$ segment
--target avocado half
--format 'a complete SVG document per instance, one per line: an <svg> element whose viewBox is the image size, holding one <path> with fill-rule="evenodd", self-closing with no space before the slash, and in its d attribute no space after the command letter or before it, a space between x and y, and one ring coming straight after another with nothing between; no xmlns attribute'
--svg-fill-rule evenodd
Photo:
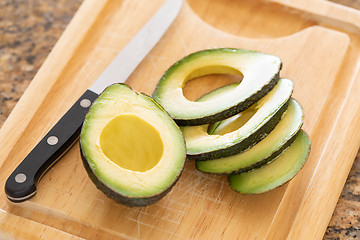
<svg viewBox="0 0 360 240"><path fill-rule="evenodd" d="M288 107L282 118L273 130L261 141L252 147L243 152L227 157L205 161L196 161L196 168L200 171L215 174L227 174L225 175L244 172L257 168L273 160L280 154L293 142L303 123L304 115L301 105L295 99L290 99ZM216 134L218 129L213 130L213 134Z"/></svg>
<svg viewBox="0 0 360 240"><path fill-rule="evenodd" d="M164 109L150 97L144 94L135 92L128 86L124 84L114 84L105 89L93 103L86 117L81 131L80 140L81 156L87 173L98 189L117 202L130 206L143 206L154 203L166 195L175 184L183 170L186 154L185 142L180 129Z"/></svg>
<svg viewBox="0 0 360 240"><path fill-rule="evenodd" d="M229 48L217 48L196 52L185 57L177 62L167 70L161 78L153 94L153 98L163 107L180 126L190 126L207 124L225 119L245 110L264 96L274 87L279 78L279 74L282 64L280 59L276 56L249 50ZM183 88L186 82L194 78L210 74L233 74L243 76L242 82L232 91L206 102L193 101L187 100L183 94Z"/></svg>
<svg viewBox="0 0 360 240"><path fill-rule="evenodd" d="M223 121L225 122L233 121L233 124L224 124L233 126L224 128L225 131L219 131L215 134L209 134L208 130L213 131L209 125L193 126L185 126L181 127L186 143L188 158L196 160L208 160L226 157L242 152L259 142L274 129L282 117L287 108L293 89L293 82L288 79L280 79L274 88L268 94L238 116L234 116ZM229 85L219 89L221 95L227 96L226 92L230 92L238 87L235 85ZM208 99L216 98L216 90L200 100L209 103ZM224 123L215 123L218 130Z"/></svg>

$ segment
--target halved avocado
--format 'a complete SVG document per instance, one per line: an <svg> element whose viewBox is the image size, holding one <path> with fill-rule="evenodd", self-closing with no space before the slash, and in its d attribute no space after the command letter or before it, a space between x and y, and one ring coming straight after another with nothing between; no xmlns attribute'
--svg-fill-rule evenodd
<svg viewBox="0 0 360 240"><path fill-rule="evenodd" d="M160 80L153 94L153 98L164 107L164 108L179 125L186 126L200 125L218 121L228 118L240 112L245 110L261 98L274 87L279 78L279 73L282 64L280 59L273 55L248 50L227 48L216 48L197 52L189 55L177 62L167 70ZM183 88L186 82L191 79L210 74L235 74L244 76L241 83L230 93L225 96L219 96L207 102L196 102L187 100L183 94Z"/></svg>
<svg viewBox="0 0 360 240"><path fill-rule="evenodd" d="M115 84L108 87L94 102L85 118L80 137L81 156L86 170L90 178L98 188L115 201L130 206L142 206L154 203L162 198L176 182L182 171L186 155L184 139L180 130L176 124L166 112L150 97L144 94L135 92L128 86L124 84Z"/></svg>
<svg viewBox="0 0 360 240"><path fill-rule="evenodd" d="M295 99L290 99L288 108L279 122L273 130L261 141L252 147L241 153L232 156L216 159L205 161L196 161L196 166L199 171L215 174L231 174L245 172L263 165L272 160L276 157L293 142L303 123L304 114L301 106ZM222 129L216 129L212 132L215 134ZM218 127L222 127L219 123ZM223 129L225 129L224 125Z"/></svg>
<svg viewBox="0 0 360 240"><path fill-rule="evenodd" d="M248 172L228 176L229 185L234 190L243 194L254 194L263 193L278 187L291 180L302 168L308 158L311 143L308 135L304 131L300 130L294 142L280 155L274 160L266 165Z"/></svg>
<svg viewBox="0 0 360 240"><path fill-rule="evenodd" d="M243 118L236 116L233 117L229 120L234 120L234 128L231 128L231 131L227 131L211 135L207 132L209 125L193 126L189 126L181 127L186 142L188 158L196 160L207 160L230 156L242 152L262 140L266 135L272 131L280 120L283 114L286 110L293 90L293 82L288 79L280 79L278 83L267 95L253 105L248 109L241 113L246 116L246 123ZM226 88L236 87L236 85L230 85ZM211 95L216 96L216 94Z"/></svg>

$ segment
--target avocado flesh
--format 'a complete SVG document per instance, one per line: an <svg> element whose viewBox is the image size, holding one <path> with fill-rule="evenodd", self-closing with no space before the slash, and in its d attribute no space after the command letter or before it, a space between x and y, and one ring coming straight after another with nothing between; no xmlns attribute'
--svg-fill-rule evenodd
<svg viewBox="0 0 360 240"><path fill-rule="evenodd" d="M130 170L144 172L154 167L159 161L163 152L163 144L159 133L148 123L135 115L125 114L116 117L109 122L102 131L100 138L100 147L104 154L112 161L121 167Z"/></svg>
<svg viewBox="0 0 360 240"><path fill-rule="evenodd" d="M176 124L166 112L149 96L134 91L125 84L115 84L110 86L95 100L86 117L81 131L80 140L81 153L83 162L89 176L96 186L108 196L118 202L131 206L143 206L156 202L166 194L176 182L180 175L183 168L186 154L184 139L180 130Z"/></svg>
<svg viewBox="0 0 360 240"><path fill-rule="evenodd" d="M283 114L286 110L293 90L293 84L291 80L287 79L280 79L276 86L264 97L252 106L256 111L248 121L244 125L232 132L221 135L210 135L208 132L208 125L194 126L188 126L180 127L185 137L188 157L195 160L207 160L230 156L241 152L261 141L276 125L280 120ZM226 87L227 91L233 91L230 89L237 86L235 85L229 85L219 89L223 92ZM212 96L216 96L215 92Z"/></svg>
<svg viewBox="0 0 360 240"><path fill-rule="evenodd" d="M194 53L180 60L167 70L160 80L153 94L154 99L165 108L179 125L188 126L207 124L225 119L245 110L261 98L274 87L278 80L278 76L281 66L281 62L279 58L275 56L258 52L240 49L219 48L206 50ZM182 89L186 82L196 77L217 73L224 74L237 74L243 76L241 83L230 93L225 96L219 96L215 99L206 102L196 101L197 102L187 100L183 94Z"/></svg>
<svg viewBox="0 0 360 240"><path fill-rule="evenodd" d="M208 133L214 135L224 135L231 132L235 131L240 128L247 123L256 112L257 111L256 104L254 104L254 105L242 112L229 118L213 124L210 124L208 128Z"/></svg>
<svg viewBox="0 0 360 240"><path fill-rule="evenodd" d="M231 174L248 171L254 168L257 168L267 163L276 157L293 142L303 123L304 114L301 106L295 99L290 99L288 108L279 122L273 130L261 141L252 147L241 153L228 157L205 161L196 161L196 166L199 171L216 174ZM215 129L213 134L218 134L218 131L223 131L227 128L223 125L223 129Z"/></svg>
<svg viewBox="0 0 360 240"><path fill-rule="evenodd" d="M300 130L292 144L280 155L274 160L266 165L248 172L228 176L229 185L234 190L240 193L247 194L256 194L266 192L283 185L294 177L301 169L304 165L308 157L310 150L310 140L308 135L304 131Z"/></svg>

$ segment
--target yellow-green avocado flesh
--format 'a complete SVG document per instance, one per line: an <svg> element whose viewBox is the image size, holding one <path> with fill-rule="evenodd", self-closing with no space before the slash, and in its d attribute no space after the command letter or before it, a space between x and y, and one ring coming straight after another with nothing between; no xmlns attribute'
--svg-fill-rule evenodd
<svg viewBox="0 0 360 240"><path fill-rule="evenodd" d="M300 130L300 131L292 144L273 161L261 167L248 172L228 176L229 185L234 190L243 194L254 194L263 193L278 187L291 180L303 167L308 157L310 150L310 140L308 135L304 131Z"/></svg>
<svg viewBox="0 0 360 240"><path fill-rule="evenodd" d="M209 125L191 126L180 127L185 137L188 157L195 160L211 160L234 155L246 150L262 140L268 134L273 130L280 120L287 108L293 89L293 82L288 79L280 79L273 89L264 97L254 104L248 109L241 113L250 112L246 117L246 122L240 127L236 127L231 131L215 134L208 134ZM235 85L229 85L212 92L199 100L209 103L208 99L216 98L217 92L223 96L227 96L227 92L231 91L238 86Z"/></svg>
<svg viewBox="0 0 360 240"><path fill-rule="evenodd" d="M262 166L276 157L293 142L303 123L304 114L301 106L295 99L290 99L288 107L281 120L271 132L261 141L252 147L243 152L227 157L205 161L196 161L196 166L199 171L216 174L231 174L249 171L250 170ZM231 122L219 130L217 129L213 130L213 134L217 134L217 131L222 131L227 130L227 127L233 127L230 125L235 123ZM240 122L239 118L244 117L240 115L237 121Z"/></svg>
<svg viewBox="0 0 360 240"><path fill-rule="evenodd" d="M245 110L264 96L268 92L272 89L279 79L279 73L282 64L280 59L273 55L243 49L225 48L215 48L196 52L185 57L177 62L166 71L160 80L153 94L154 99L163 107L180 126L190 126L207 124L225 119ZM182 89L189 80L209 74L231 74L244 76L242 80L238 86L224 96L220 96L207 102L191 101L185 98Z"/></svg>
<svg viewBox="0 0 360 240"><path fill-rule="evenodd" d="M144 94L135 92L125 84L115 84L110 86L95 100L86 117L81 131L80 140L81 153L83 162L89 176L98 188L115 201L130 206L143 206L154 203L162 198L176 182L182 172L186 155L184 139L180 130L176 124L166 112L150 97Z"/></svg>

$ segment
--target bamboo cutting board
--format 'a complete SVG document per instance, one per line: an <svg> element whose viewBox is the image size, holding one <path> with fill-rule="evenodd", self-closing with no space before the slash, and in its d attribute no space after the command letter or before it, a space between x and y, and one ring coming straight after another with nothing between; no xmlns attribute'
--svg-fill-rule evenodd
<svg viewBox="0 0 360 240"><path fill-rule="evenodd" d="M193 162L187 161L184 172L173 190L162 200L151 206L139 208L130 208L117 204L99 192L88 178L82 165L77 144L44 176L38 186L38 193L33 199L20 204L10 203L6 198L4 192L0 192L0 238L33 239L216 239L320 239L323 235L360 144L360 135L357 131L360 127L360 72L360 13L323 0L311 1L295 1L277 0L271 1L187 0L173 25L127 81L136 90L151 94L163 72L177 60L195 51L215 47L232 47L253 49L277 55L284 61L281 76L292 79L295 84L294 96L303 105L305 113L304 129L310 134L312 141L312 150L308 161L304 168L289 184L265 194L248 196L237 194L228 187L225 177L208 175L196 171ZM86 0L28 88L0 132L0 181L2 186L11 172L60 117L100 74L115 56L165 1L153 0L151 5L145 5L143 0L104 1ZM231 80L208 77L189 82L184 90L188 98L193 99Z"/></svg>

